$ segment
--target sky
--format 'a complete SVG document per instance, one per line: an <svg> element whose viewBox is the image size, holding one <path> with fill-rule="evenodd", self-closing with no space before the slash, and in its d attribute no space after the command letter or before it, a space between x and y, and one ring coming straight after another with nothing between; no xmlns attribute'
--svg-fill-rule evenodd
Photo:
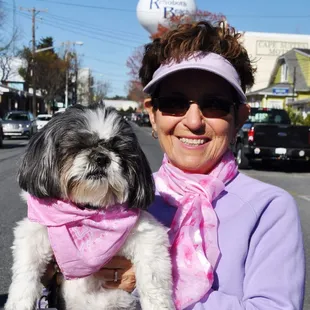
<svg viewBox="0 0 310 310"><path fill-rule="evenodd" d="M47 12L41 12L37 14L36 23L36 40L51 35L54 39L54 46L61 48L62 43L67 41L74 42L83 42L82 46L75 47L80 59L82 67L90 68L96 81L107 81L112 85L108 96L120 95L127 96L127 84L130 78L126 64L127 59L131 56L136 48L150 41L148 32L139 24L136 14L137 0L90 0L86 1L78 0L2 0L4 10L6 14L5 31L9 35L15 27L20 29L19 41L15 44L17 49L24 45L31 46L31 13L25 10L34 7L39 10L47 8ZM216 1L196 0L197 9L224 14L227 18L228 22L238 30L260 32L310 34L310 0L304 0L252 0Z"/></svg>

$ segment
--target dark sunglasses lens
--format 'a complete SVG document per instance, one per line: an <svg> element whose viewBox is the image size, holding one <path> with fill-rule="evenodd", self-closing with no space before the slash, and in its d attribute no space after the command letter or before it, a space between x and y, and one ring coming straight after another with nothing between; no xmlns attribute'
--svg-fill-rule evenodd
<svg viewBox="0 0 310 310"><path fill-rule="evenodd" d="M200 103L200 107L203 114L207 117L224 117L228 115L231 111L231 106L232 108L233 104L231 101L219 98L204 98Z"/></svg>
<svg viewBox="0 0 310 310"><path fill-rule="evenodd" d="M157 107L163 114L176 115L184 115L188 109L189 105L188 101L186 98L174 97L161 97L156 99L157 103Z"/></svg>

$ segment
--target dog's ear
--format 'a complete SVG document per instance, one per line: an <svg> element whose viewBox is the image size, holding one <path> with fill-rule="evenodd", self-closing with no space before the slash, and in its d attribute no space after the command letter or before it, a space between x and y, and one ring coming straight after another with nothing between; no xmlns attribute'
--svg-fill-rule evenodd
<svg viewBox="0 0 310 310"><path fill-rule="evenodd" d="M55 141L55 137L52 136L49 123L43 129L34 135L29 142L22 160L18 173L18 182L21 188L34 196L40 198L51 197L56 198L60 197L60 193L59 174L57 164ZM50 122L54 122L52 119Z"/></svg>
<svg viewBox="0 0 310 310"><path fill-rule="evenodd" d="M133 160L130 160L131 164L128 166L129 170L128 181L129 187L128 204L130 208L147 209L153 201L155 197L155 187L151 169L148 161L144 153L140 147L137 142L137 147L133 155L134 156Z"/></svg>

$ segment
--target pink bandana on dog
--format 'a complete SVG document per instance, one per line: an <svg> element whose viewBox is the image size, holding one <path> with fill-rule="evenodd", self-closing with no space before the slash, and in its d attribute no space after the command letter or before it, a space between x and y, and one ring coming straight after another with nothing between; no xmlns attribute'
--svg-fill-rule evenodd
<svg viewBox="0 0 310 310"><path fill-rule="evenodd" d="M213 271L219 257L220 252L218 247L217 236L218 222L217 217L211 203L224 189L226 183L234 178L237 173L237 166L232 152L227 152L219 164L207 175L186 173L175 167L169 163L166 154L159 170L154 176L157 190L168 204L178 207L169 232L173 270L174 288L174 298L177 309L184 309L190 305L200 300L210 289L213 283Z"/></svg>
<svg viewBox="0 0 310 310"><path fill-rule="evenodd" d="M139 210L127 209L125 205L117 205L110 207L105 210L93 210L81 209L69 202L53 199L41 199L28 195L28 218L47 227L50 242L57 262L65 278L69 279L85 277L97 271L115 255L125 242L127 237L139 218Z"/></svg>

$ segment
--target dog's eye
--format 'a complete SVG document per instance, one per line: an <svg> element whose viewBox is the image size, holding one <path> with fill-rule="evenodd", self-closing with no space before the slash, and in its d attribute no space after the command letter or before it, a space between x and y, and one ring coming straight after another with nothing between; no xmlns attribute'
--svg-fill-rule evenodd
<svg viewBox="0 0 310 310"><path fill-rule="evenodd" d="M108 140L100 141L99 144L101 146L109 149L113 149L113 148L117 147L118 144L120 140L118 137L114 137L114 138Z"/></svg>

